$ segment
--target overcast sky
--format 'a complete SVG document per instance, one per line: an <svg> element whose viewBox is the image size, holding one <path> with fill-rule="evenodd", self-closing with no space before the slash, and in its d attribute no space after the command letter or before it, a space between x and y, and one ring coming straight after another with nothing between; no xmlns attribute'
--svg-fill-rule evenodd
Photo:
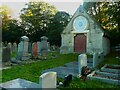
<svg viewBox="0 0 120 90"><path fill-rule="evenodd" d="M82 0L41 0L55 6L59 11L65 11L70 14L73 15L74 13L82 2ZM25 3L28 3L30 1L28 0L15 0L17 1L13 0L3 0L2 3L3 6L6 6L10 8L12 13L11 14L12 17L17 18L19 17L20 10L25 7Z"/></svg>

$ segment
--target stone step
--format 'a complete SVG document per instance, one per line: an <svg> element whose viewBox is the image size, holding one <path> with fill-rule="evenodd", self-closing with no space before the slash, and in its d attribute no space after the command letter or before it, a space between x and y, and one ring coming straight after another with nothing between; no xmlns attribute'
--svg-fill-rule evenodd
<svg viewBox="0 0 120 90"><path fill-rule="evenodd" d="M96 80L103 82L112 84L117 85L119 85L120 87L120 80L107 78L105 77L95 76L91 76L93 77L89 77L91 78L89 79Z"/></svg>
<svg viewBox="0 0 120 90"><path fill-rule="evenodd" d="M120 79L120 74L110 73L106 72L96 71L96 75L97 74L101 76L110 78L115 79Z"/></svg>
<svg viewBox="0 0 120 90"><path fill-rule="evenodd" d="M116 69L113 69L105 68L100 70L103 72L106 72L116 74L120 74L120 70Z"/></svg>

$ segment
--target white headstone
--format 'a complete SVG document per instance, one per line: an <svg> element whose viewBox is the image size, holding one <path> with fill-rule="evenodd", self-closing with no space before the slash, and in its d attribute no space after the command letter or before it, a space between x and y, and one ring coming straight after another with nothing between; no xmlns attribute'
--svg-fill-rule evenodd
<svg viewBox="0 0 120 90"><path fill-rule="evenodd" d="M43 74L42 74L39 79L40 88L56 88L56 83L57 85L56 81L57 83L56 79L57 77L57 73L55 72L48 72Z"/></svg>
<svg viewBox="0 0 120 90"><path fill-rule="evenodd" d="M85 54L80 54L78 57L78 72L81 76L81 71L83 66L87 66L87 55Z"/></svg>

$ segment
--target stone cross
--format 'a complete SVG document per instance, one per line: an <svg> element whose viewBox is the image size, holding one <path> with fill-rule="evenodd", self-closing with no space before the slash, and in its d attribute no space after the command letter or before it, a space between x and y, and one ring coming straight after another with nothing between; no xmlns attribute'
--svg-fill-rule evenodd
<svg viewBox="0 0 120 90"><path fill-rule="evenodd" d="M87 55L85 54L80 54L78 57L78 72L81 76L81 71L83 66L87 66Z"/></svg>

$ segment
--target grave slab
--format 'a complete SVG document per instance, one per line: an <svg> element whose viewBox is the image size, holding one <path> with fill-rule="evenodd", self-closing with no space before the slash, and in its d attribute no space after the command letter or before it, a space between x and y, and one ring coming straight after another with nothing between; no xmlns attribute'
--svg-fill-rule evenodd
<svg viewBox="0 0 120 90"><path fill-rule="evenodd" d="M0 84L0 87L4 88L8 90L11 88L19 88L21 89L30 88L28 89L33 88L39 88L40 87L39 84L34 83L30 81L25 80L20 78L16 79Z"/></svg>

